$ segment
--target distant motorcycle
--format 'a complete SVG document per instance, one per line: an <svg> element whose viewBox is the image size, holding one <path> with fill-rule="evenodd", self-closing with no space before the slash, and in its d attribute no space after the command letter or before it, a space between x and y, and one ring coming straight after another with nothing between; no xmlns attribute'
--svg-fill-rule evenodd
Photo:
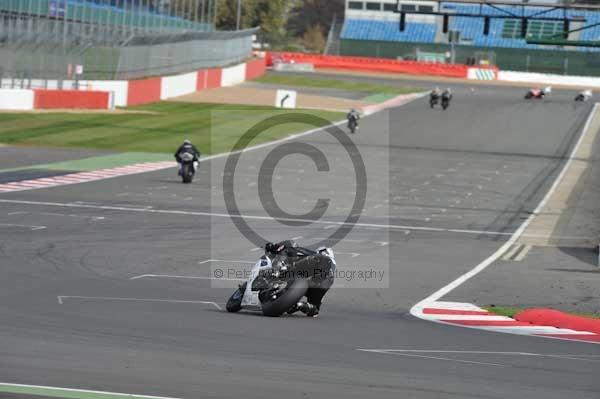
<svg viewBox="0 0 600 399"><path fill-rule="evenodd" d="M525 94L524 98L527 99L542 99L546 96L551 93L551 87L546 87L543 89L529 89L527 93Z"/></svg>
<svg viewBox="0 0 600 399"><path fill-rule="evenodd" d="M575 101L585 102L586 101L592 97L592 95L593 95L591 90L585 90L577 94L576 98L575 96Z"/></svg>
<svg viewBox="0 0 600 399"><path fill-rule="evenodd" d="M439 95L430 95L430 108L433 108L438 104L439 100Z"/></svg>
<svg viewBox="0 0 600 399"><path fill-rule="evenodd" d="M442 95L441 101L441 105L444 111L445 110L448 108L452 95L450 94L448 95Z"/></svg>
<svg viewBox="0 0 600 399"><path fill-rule="evenodd" d="M182 182L187 184L192 182L194 175L195 175L194 154L189 152L185 152L181 154L181 172Z"/></svg>
<svg viewBox="0 0 600 399"><path fill-rule="evenodd" d="M352 134L354 134L359 127L358 126L358 120L357 122L356 118L351 118L348 123L348 126Z"/></svg>

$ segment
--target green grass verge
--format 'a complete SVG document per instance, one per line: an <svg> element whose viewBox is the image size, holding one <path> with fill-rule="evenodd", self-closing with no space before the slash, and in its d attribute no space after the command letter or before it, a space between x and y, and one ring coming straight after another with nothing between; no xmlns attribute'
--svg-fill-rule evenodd
<svg viewBox="0 0 600 399"><path fill-rule="evenodd" d="M318 88L337 89L350 91L363 92L373 94L394 94L392 95L408 94L423 91L421 89L410 87L398 87L345 80L326 78L307 76L283 75L267 74L255 80L257 82L269 84L274 84L290 86Z"/></svg>
<svg viewBox="0 0 600 399"><path fill-rule="evenodd" d="M163 153L172 154L185 138L189 138L204 155L219 153L230 151L239 138L254 124L271 116L294 113L308 114L322 118L322 125L345 118L342 113L316 110L286 110L267 107L166 102L128 108L132 110L152 111L152 114L132 113L109 114L105 113L0 113L0 143L15 145L95 149L129 152ZM251 144L259 144L316 127L303 123L289 123L272 127L261 133Z"/></svg>
<svg viewBox="0 0 600 399"><path fill-rule="evenodd" d="M108 392L74 389L54 387L39 386L21 385L16 384L0 383L0 393L4 393L3 397L10 398L11 394L16 395L38 396L46 398L50 397L54 398L75 399L159 399L158 397L141 395Z"/></svg>
<svg viewBox="0 0 600 399"><path fill-rule="evenodd" d="M517 313L527 309L515 307L493 306L484 307L484 309L492 313L503 316L512 317ZM592 313L564 312L569 314L591 318L600 319L600 314Z"/></svg>

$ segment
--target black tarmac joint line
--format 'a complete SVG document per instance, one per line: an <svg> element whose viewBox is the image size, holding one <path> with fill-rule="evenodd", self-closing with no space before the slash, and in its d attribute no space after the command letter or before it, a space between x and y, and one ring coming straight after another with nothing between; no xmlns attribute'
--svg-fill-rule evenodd
<svg viewBox="0 0 600 399"><path fill-rule="evenodd" d="M359 132L351 136L366 166L368 194L356 225L334 248L339 270L383 270L383 281L338 279L326 297L317 319L298 315L270 318L248 312L229 314L222 309L238 282L210 280L213 271L220 266L248 270L261 254L228 217L222 189L226 156L203 163L192 185L182 185L175 169L27 192L0 194L0 377L5 382L186 398L277 397L412 398L557 398L600 398L599 345L487 332L426 322L410 316L409 308L478 264L499 248L535 208L557 176L591 107L587 104L574 105L570 93L557 91L546 101L526 102L518 89L456 86L449 110L430 109L426 98L362 119ZM327 209L319 223L281 223L268 216L260 200L256 178L266 157L275 147L265 147L244 155L236 171L234 192L239 213L253 230L272 240L295 238L303 246L327 237L347 218L357 188L346 149L324 131L293 139L313 146L326 154L330 170L319 171L310 156L291 154L273 167L273 190L278 206L290 215L307 213L322 198ZM519 352L563 357L526 356ZM22 226L46 226L36 231Z"/></svg>

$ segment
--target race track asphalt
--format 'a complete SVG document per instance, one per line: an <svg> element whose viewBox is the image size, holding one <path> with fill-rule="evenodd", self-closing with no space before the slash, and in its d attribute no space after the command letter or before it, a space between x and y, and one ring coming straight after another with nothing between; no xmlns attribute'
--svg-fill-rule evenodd
<svg viewBox="0 0 600 399"><path fill-rule="evenodd" d="M319 197L330 199L321 221L303 226L288 219L288 226L269 218L258 197L257 174L274 145L244 154L235 173L234 196L251 229L272 240L295 237L306 246L332 234L351 209L356 187L366 184L365 205L357 225L334 247L341 270L376 270L384 274L384 281L338 280L328 296L318 319L295 316L268 318L250 313L228 314L221 309L234 288L215 288L215 280L140 276L148 274L187 277L211 277L217 268L243 270L261 254L228 217L222 182L226 158L205 162L193 185L181 185L173 169L89 183L0 195L0 252L2 268L0 283L0 372L2 382L42 385L189 398L227 398L238 396L257 398L370 398L600 398L600 381L597 377L600 346L596 345L495 333L434 324L413 318L408 312L411 306L471 268L495 251L532 211L548 189L574 143L591 107L587 104L573 105L571 92L556 92L545 102L524 102L521 89L478 87L475 92L456 85L454 102L448 111L430 110L425 99L365 118L353 140L365 164L366 181L356 181L347 151L333 136L321 131L295 140L319 148L327 158L329 171L319 171L307 155L288 155L262 182L274 181L274 198L285 213L298 214L308 212ZM380 353L359 349L397 349L417 352ZM266 209L278 217L272 202L266 199Z"/></svg>

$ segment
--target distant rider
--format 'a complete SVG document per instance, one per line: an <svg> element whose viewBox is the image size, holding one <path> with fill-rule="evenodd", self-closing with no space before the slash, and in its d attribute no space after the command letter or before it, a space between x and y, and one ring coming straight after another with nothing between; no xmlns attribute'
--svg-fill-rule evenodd
<svg viewBox="0 0 600 399"><path fill-rule="evenodd" d="M347 115L348 124L348 128L350 128L350 125L353 120L358 126L358 121L360 118L360 116L358 112L357 112L353 107Z"/></svg>
<svg viewBox="0 0 600 399"><path fill-rule="evenodd" d="M306 301L300 301L291 309L286 313L291 314L300 311L310 317L316 317L320 311L323 299L326 294L331 287L334 281L334 276L330 275L322 280L318 287L311 287L307 290L306 297ZM298 248L298 244L292 240L287 240L277 243L267 243L265 246L265 255L270 257L280 254L285 253L288 258L293 262L297 256L296 248ZM327 248L322 247L317 250L318 254L326 255ZM315 263L315 271L317 267L318 263Z"/></svg>
<svg viewBox="0 0 600 399"><path fill-rule="evenodd" d="M450 101L452 97L452 93L450 88L446 88L442 94L441 95L442 99L446 99L446 100Z"/></svg>
<svg viewBox="0 0 600 399"><path fill-rule="evenodd" d="M179 170L178 174L181 175L182 165L181 155L186 152L190 153L194 155L194 171L197 171L198 167L199 159L201 155L200 151L192 144L190 140L186 139L183 143L177 150L174 155L179 165Z"/></svg>
<svg viewBox="0 0 600 399"><path fill-rule="evenodd" d="M438 100L441 94L439 87L436 86L431 92L430 94L430 98L433 100Z"/></svg>

